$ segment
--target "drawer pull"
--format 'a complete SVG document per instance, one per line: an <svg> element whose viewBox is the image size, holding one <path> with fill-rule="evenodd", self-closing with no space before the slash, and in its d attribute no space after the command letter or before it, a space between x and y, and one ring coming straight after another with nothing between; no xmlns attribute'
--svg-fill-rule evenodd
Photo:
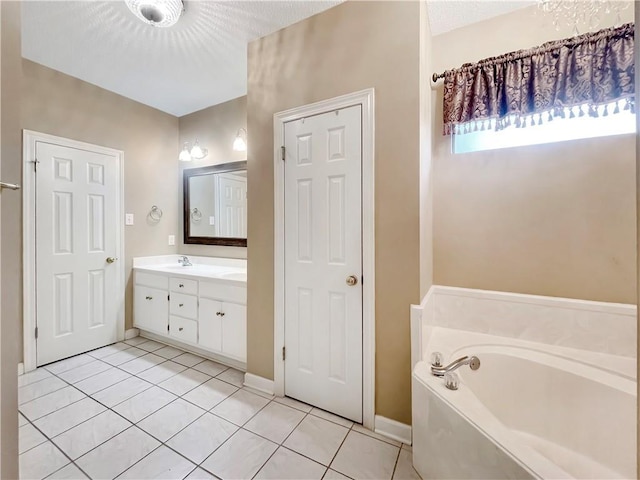
<svg viewBox="0 0 640 480"><path fill-rule="evenodd" d="M220 316L221 314L221 312L216 312L216 316Z"/></svg>
<svg viewBox="0 0 640 480"><path fill-rule="evenodd" d="M225 313L223 312L221 312L220 315L220 316L224 317L222 316L225 316Z"/></svg>
<svg viewBox="0 0 640 480"><path fill-rule="evenodd" d="M146 300L151 300L154 298L151 296L146 296L146 298L145 296Z"/></svg>
<svg viewBox="0 0 640 480"><path fill-rule="evenodd" d="M179 331L183 331L184 328L183 327L179 327L178 329Z"/></svg>
<svg viewBox="0 0 640 480"><path fill-rule="evenodd" d="M179 284L179 288L184 288L184 284Z"/></svg>
<svg viewBox="0 0 640 480"><path fill-rule="evenodd" d="M185 305L181 303L180 305L179 303L179 307L183 307Z"/></svg>

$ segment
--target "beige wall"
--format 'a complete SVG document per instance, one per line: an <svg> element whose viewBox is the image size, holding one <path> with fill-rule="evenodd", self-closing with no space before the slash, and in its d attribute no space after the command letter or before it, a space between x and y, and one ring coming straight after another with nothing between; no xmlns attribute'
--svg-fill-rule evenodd
<svg viewBox="0 0 640 480"><path fill-rule="evenodd" d="M186 168L193 168L230 162L246 160L248 152L238 152L233 150L232 146L238 130L247 126L247 97L243 96L218 105L213 106L179 118L180 142L180 149L185 141L193 143L197 137L201 146L208 149L208 156L201 160L189 162L180 162L179 196L183 197L182 171ZM184 245L183 240L183 215L181 209L179 215L178 236L179 252L189 255L217 256L239 258L246 258L247 249L243 247L209 246L203 245Z"/></svg>
<svg viewBox="0 0 640 480"><path fill-rule="evenodd" d="M249 44L248 57L249 207L248 242L248 371L262 377L273 378L274 354L273 282L274 266L273 113L370 87L375 87L376 265L376 413L406 423L411 421L410 396L410 354L409 305L419 300L419 2L347 2L336 7Z"/></svg>
<svg viewBox="0 0 640 480"><path fill-rule="evenodd" d="M450 138L442 136L442 85L440 81L433 95L435 117L433 126L434 184L434 284L624 303L636 304L636 218L635 147L633 135L591 139L456 155L451 154ZM532 7L433 37L433 68L438 72L472 61L518 49L532 47L549 40L569 36L571 31L556 31L548 18L537 13Z"/></svg>
<svg viewBox="0 0 640 480"><path fill-rule="evenodd" d="M640 151L640 111L636 110L636 153L635 157L636 171L636 222L637 228L636 233L637 245L637 254L636 258L637 262L637 282L638 294L637 298L640 298L640 155L638 154ZM640 445L640 383L637 382L637 400L638 404L637 417L638 424L637 445ZM635 8L635 37L638 37L638 26L640 23L640 8ZM640 48L635 48L635 65L640 65ZM635 75L635 91L640 93L640 75ZM637 454L637 462L636 479L640 473L640 454ZM640 357L637 356L637 366L636 375L640 370ZM638 347L637 351L640 351L640 336L637 336ZM640 331L640 318L639 316L638 327L637 331Z"/></svg>
<svg viewBox="0 0 640 480"><path fill-rule="evenodd" d="M177 230L179 211L183 206L179 196L178 167L178 118L27 60L23 60L23 86L25 93L22 100L22 128L29 129L124 151L125 212L135 214L135 225L125 227L125 266L127 283L126 290L126 328L132 328L132 257L176 253L176 246L168 246L168 234L174 234L178 239L181 232ZM164 211L160 222L155 224L146 220L152 205L156 205ZM14 247L14 252L20 252L19 244Z"/></svg>
<svg viewBox="0 0 640 480"><path fill-rule="evenodd" d="M0 479L18 479L18 437L17 366L20 361L21 329L21 299L20 295L21 259L19 254L21 247L21 191L4 190L1 194L1 273L0 378ZM0 157L1 165L0 178L6 182L21 183L21 134L20 129L21 61L20 6L19 2L1 1L0 6L0 101L1 108L0 125Z"/></svg>

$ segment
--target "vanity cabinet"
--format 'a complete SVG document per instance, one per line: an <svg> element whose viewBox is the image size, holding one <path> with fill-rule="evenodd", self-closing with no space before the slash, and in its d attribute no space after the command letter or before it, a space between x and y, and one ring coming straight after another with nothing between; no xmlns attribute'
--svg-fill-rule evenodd
<svg viewBox="0 0 640 480"><path fill-rule="evenodd" d="M157 334L214 353L246 364L246 287L227 284L223 281L215 282L163 275L139 271L134 272L134 326L142 330Z"/></svg>

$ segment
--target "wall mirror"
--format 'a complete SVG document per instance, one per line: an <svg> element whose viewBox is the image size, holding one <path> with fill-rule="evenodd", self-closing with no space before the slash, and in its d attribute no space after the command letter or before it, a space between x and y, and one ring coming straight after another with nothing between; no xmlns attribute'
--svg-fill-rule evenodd
<svg viewBox="0 0 640 480"><path fill-rule="evenodd" d="M194 244L238 246L247 247L247 161L241 161L183 170L184 196L184 244Z"/></svg>

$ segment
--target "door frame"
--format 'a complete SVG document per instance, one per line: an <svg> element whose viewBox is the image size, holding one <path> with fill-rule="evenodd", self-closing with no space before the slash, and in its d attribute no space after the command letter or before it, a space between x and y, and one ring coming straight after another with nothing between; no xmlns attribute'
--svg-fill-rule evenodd
<svg viewBox="0 0 640 480"><path fill-rule="evenodd" d="M123 151L24 129L23 134L23 251L23 357L25 373L34 370L37 366L35 333L37 305L36 293L36 247L35 228L36 204L35 200L36 188L35 160L36 142L43 142L112 156L116 158L116 175L118 179L115 209L120 220L124 218L124 171L123 167L124 155ZM115 300L118 304L116 324L118 341L124 340L125 330L125 317L124 313L125 291L124 231L122 222L118 221L116 225L116 251L115 256L121 260L117 262L116 288L117 296Z"/></svg>
<svg viewBox="0 0 640 480"><path fill-rule="evenodd" d="M374 124L374 89L371 88L280 112L274 114L274 320L274 394L284 397L285 389L285 367L282 354L285 338L285 289L284 202L285 172L281 148L284 143L284 126L288 122L345 108L360 105L362 109L362 229L363 348L362 352L363 382L363 425L370 429L374 429L375 411L375 223L375 192L374 188L375 172L374 141L375 137Z"/></svg>

